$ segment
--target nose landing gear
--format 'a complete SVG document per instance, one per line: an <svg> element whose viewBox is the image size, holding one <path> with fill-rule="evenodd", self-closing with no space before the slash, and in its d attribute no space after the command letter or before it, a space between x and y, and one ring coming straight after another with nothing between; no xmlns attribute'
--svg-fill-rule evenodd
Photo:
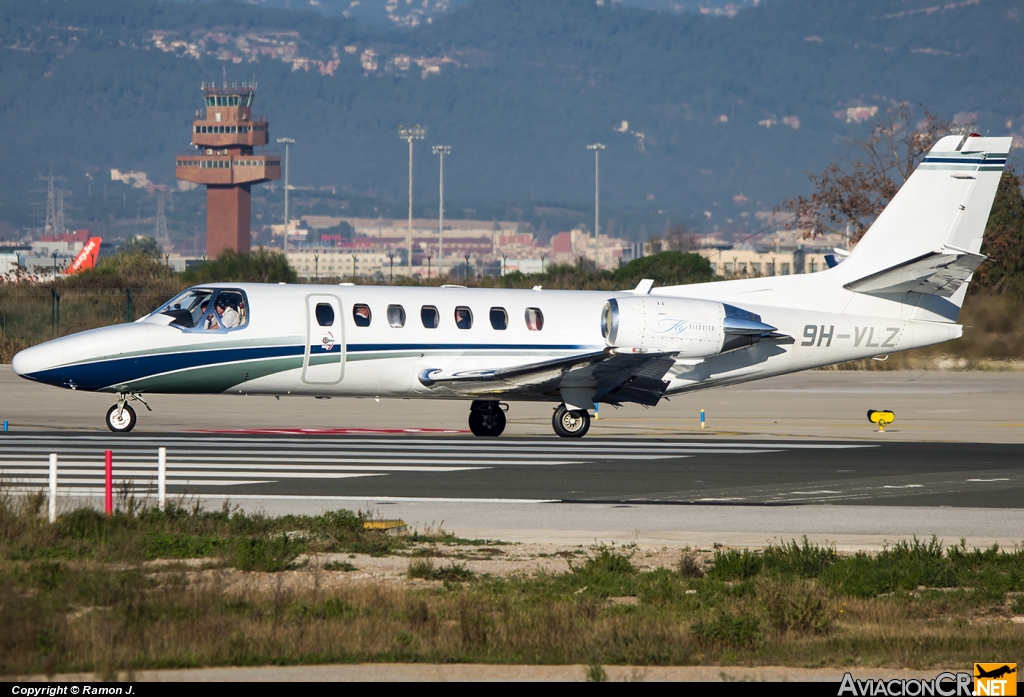
<svg viewBox="0 0 1024 697"><path fill-rule="evenodd" d="M505 411L508 406L495 401L476 400L472 402L469 418L469 426L472 433L479 437L495 437L500 436L506 425Z"/></svg>
<svg viewBox="0 0 1024 697"><path fill-rule="evenodd" d="M153 410L144 399L138 393L119 393L117 403L106 412L106 423L109 429L116 433L128 433L137 425L137 416L135 410L126 402L131 401L141 402L149 411Z"/></svg>
<svg viewBox="0 0 1024 697"><path fill-rule="evenodd" d="M591 420L588 410L570 410L562 403L555 410L552 420L553 429L558 436L565 438L581 438L589 431Z"/></svg>

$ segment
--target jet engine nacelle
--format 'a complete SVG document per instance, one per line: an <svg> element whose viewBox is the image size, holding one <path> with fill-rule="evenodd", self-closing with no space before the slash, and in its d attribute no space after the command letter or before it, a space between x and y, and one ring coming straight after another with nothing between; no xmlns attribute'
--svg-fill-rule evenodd
<svg viewBox="0 0 1024 697"><path fill-rule="evenodd" d="M762 323L760 316L728 304L707 300L646 296L612 298L606 304L602 317L602 334L609 346L676 352L679 358L703 358L756 344L763 336L775 331L775 327Z"/></svg>

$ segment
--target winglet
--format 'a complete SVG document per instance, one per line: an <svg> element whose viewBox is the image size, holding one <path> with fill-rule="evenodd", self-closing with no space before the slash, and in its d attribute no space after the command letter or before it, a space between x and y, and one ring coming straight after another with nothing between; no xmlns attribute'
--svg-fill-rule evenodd
<svg viewBox="0 0 1024 697"><path fill-rule="evenodd" d="M653 286L654 280L652 279L642 279L635 288L632 292L635 295L645 295L649 294Z"/></svg>

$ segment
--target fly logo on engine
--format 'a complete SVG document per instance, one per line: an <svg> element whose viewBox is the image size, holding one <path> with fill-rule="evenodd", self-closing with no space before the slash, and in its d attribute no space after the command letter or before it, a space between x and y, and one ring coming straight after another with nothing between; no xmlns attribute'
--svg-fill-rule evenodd
<svg viewBox="0 0 1024 697"><path fill-rule="evenodd" d="M658 328L654 333L672 336L676 336L687 330L690 324L688 320L666 319L658 320Z"/></svg>

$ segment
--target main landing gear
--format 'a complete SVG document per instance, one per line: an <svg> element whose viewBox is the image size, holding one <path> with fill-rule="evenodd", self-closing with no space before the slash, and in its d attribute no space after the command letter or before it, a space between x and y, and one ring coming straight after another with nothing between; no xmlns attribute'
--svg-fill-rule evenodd
<svg viewBox="0 0 1024 697"><path fill-rule="evenodd" d="M152 411L152 409L144 399L138 393L119 393L117 403L106 412L106 423L109 429L116 433L128 433L137 425L137 416L135 410L126 402L137 401L146 406L147 410Z"/></svg>
<svg viewBox="0 0 1024 697"><path fill-rule="evenodd" d="M472 433L479 437L495 437L500 436L506 425L505 412L508 406L495 401L476 400L472 402L469 418L469 426Z"/></svg>
<svg viewBox="0 0 1024 697"><path fill-rule="evenodd" d="M588 410L568 410L565 404L560 404L554 412L552 420L553 429L558 436L565 438L581 438L589 431L591 420Z"/></svg>

